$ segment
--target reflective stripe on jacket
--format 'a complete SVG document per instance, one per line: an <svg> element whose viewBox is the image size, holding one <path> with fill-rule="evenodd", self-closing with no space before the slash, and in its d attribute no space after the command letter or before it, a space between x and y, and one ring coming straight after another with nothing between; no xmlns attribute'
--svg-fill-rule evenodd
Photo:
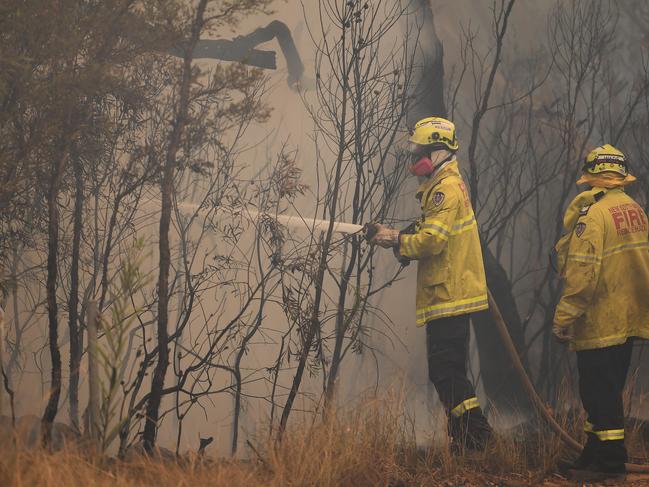
<svg viewBox="0 0 649 487"><path fill-rule="evenodd" d="M554 320L558 326L572 326L573 341L572 348L578 350L601 348L624 343L630 337L649 338L649 249L647 216L640 206L621 189L596 189L604 193L594 203L583 208L564 249L565 265L562 274L564 285L562 296L556 308Z"/></svg>
<svg viewBox="0 0 649 487"><path fill-rule="evenodd" d="M421 199L422 218L418 221L416 234L401 234L399 251L405 257L418 260L416 304L416 323L422 325L431 320L479 311L488 308L486 283L477 223L466 188L458 169L457 161L453 160L437 174L418 188L418 195Z"/></svg>

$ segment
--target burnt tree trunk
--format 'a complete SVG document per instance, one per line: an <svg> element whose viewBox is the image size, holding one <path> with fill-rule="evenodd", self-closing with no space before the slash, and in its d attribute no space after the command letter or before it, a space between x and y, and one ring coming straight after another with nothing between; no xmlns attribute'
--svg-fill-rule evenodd
<svg viewBox="0 0 649 487"><path fill-rule="evenodd" d="M473 328L478 346L480 371L485 391L491 402L500 414L520 413L524 414L531 411L532 406L508 356L505 352L502 342L495 330L496 325L490 311L483 311L472 316ZM487 246L484 250L484 261L487 284L493 296L501 311L510 335L519 354L525 349L525 339L523 326L513 293L512 284L501 264ZM524 367L529 369L526 355L521 357Z"/></svg>
<svg viewBox="0 0 649 487"><path fill-rule="evenodd" d="M73 428L79 431L78 396L79 374L82 352L82 340L78 323L79 283L79 265L84 197L82 167L80 159L76 155L73 161L75 176L75 195L73 223L73 234L70 279L68 325L70 340L70 355L69 370L70 374L68 395L69 397L70 419Z"/></svg>
<svg viewBox="0 0 649 487"><path fill-rule="evenodd" d="M412 93L416 101L412 106L407 121L409 126L413 126L419 120L426 117L434 116L447 117L447 110L444 99L444 82L443 45L437 35L434 23L434 18L429 0L417 0L415 8L415 16L421 24L420 32L414 32L410 35L417 36L420 44L416 48L415 63L419 66L418 70L419 78Z"/></svg>
<svg viewBox="0 0 649 487"><path fill-rule="evenodd" d="M325 401L326 411L333 403L337 380L343 357L343 344L346 332L349 326L349 323L345 314L345 306L348 288L352 273L354 270L357 257L357 242L352 242L352 253L348 263L346 264L347 247L351 243L345 242L345 249L343 253L343 266L340 280L338 296L338 304L336 316L335 331L335 342L331 360L331 364L326 384L325 395Z"/></svg>
<svg viewBox="0 0 649 487"><path fill-rule="evenodd" d="M58 198L62 175L68 155L67 147L64 146L60 153L58 160L52 164L50 178L50 186L47 199L48 211L48 247L46 293L47 297L49 349L51 361L51 381L48 399L41 422L42 444L47 447L51 444L52 426L58 410L61 388L61 377L62 369L61 356L58 344L58 312L57 295L59 227L59 219Z"/></svg>
<svg viewBox="0 0 649 487"><path fill-rule="evenodd" d="M161 212L159 228L159 264L157 340L158 360L153 374L146 412L146 420L143 435L144 448L149 452L154 448L158 424L159 410L163 392L165 378L169 362L168 335L168 316L170 253L169 235L172 207L173 179L177 161L177 154L180 147L182 134L187 121L188 112L190 101L190 92L192 73L192 52L199 38L203 23L207 0L201 0L197 7L196 14L192 26L192 35L184 56L178 103L167 148L161 188Z"/></svg>

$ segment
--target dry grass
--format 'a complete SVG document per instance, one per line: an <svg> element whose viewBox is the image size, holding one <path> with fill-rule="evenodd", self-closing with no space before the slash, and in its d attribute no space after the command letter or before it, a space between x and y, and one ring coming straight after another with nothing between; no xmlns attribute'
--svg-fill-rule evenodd
<svg viewBox="0 0 649 487"><path fill-rule="evenodd" d="M293 429L287 433L280 445L260 445L250 461L218 460L205 460L192 456L176 461L140 458L127 462L95 458L72 450L53 453L23 449L17 450L10 445L0 445L4 454L0 458L0 486L156 486L295 486L363 486L367 485L402 486L555 486L572 485L552 472L561 450L558 440L543 428L536 425L498 435L486 454L452 457L444 444L424 449L416 447L412 425L398 407L399 401L373 401L367 402L351 411ZM639 445L646 449L641 430L637 428L630 439L634 449ZM566 415L561 422L579 423L580 418L570 418ZM626 485L648 485L642 483Z"/></svg>

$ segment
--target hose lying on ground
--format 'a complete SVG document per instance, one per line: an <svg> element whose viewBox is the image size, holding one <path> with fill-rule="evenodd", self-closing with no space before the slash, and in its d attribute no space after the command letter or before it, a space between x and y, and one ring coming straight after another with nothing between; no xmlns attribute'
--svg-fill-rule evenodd
<svg viewBox="0 0 649 487"><path fill-rule="evenodd" d="M577 452L582 452L582 446L563 429L550 413L536 391L521 361L499 308L490 291L488 290L489 306L499 334L511 358L514 368L526 391L529 397L541 416L549 426L561 439L568 447ZM649 473L649 465L640 465L627 463L626 468L628 473Z"/></svg>

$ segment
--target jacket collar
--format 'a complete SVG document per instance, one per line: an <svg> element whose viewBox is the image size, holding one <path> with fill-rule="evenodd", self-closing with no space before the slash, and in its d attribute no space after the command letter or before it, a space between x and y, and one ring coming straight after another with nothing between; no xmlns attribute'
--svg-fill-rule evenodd
<svg viewBox="0 0 649 487"><path fill-rule="evenodd" d="M440 169L431 175L429 179L421 183L417 191L418 198L419 197L438 184L444 179L450 176L460 176L458 163L456 158L453 158Z"/></svg>

